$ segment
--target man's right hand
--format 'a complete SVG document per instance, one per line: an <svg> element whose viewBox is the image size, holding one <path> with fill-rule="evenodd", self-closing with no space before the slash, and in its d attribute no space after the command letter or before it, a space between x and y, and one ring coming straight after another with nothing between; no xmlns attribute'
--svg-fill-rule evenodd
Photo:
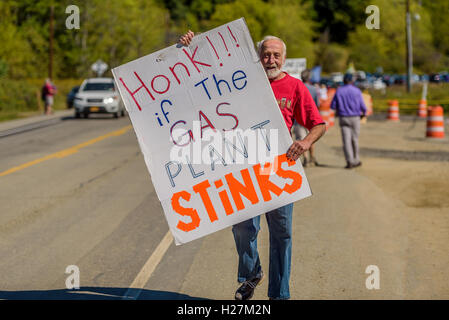
<svg viewBox="0 0 449 320"><path fill-rule="evenodd" d="M180 37L179 41L182 45L186 46L190 45L191 42L193 37L194 37L194 31L193 33L190 29L186 34Z"/></svg>

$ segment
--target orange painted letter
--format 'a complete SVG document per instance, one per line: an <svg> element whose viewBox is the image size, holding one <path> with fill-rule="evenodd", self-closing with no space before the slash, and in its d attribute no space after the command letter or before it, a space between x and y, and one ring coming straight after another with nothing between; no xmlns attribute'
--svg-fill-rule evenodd
<svg viewBox="0 0 449 320"><path fill-rule="evenodd" d="M210 198L207 192L207 188L211 186L208 180L206 180L200 183L199 183L193 187L193 190L197 193L199 193L203 203L206 209L209 216L211 222L218 220L218 219L217 215Z"/></svg>
<svg viewBox="0 0 449 320"><path fill-rule="evenodd" d="M192 195L186 191L181 191L174 194L171 199L171 203L173 210L183 216L188 216L193 220L187 224L182 221L178 221L177 228L183 231L188 232L193 230L199 227L200 221L199 215L195 209L182 207L179 203L179 199L181 198L187 201L189 201Z"/></svg>
<svg viewBox="0 0 449 320"><path fill-rule="evenodd" d="M277 195L278 197L282 192L283 190L269 180L270 175L266 172L270 172L272 164L270 163L266 163L263 170L261 170L261 166L262 165L258 164L252 167L255 173L264 201L266 202L271 200L271 196L270 191ZM270 168L270 170L266 169Z"/></svg>
<svg viewBox="0 0 449 320"><path fill-rule="evenodd" d="M290 194L294 193L296 191L301 188L302 182L302 176L297 172L290 170L285 170L281 167L283 162L287 162L288 166L292 166L296 163L295 161L291 161L287 159L286 154L282 154L284 155L279 155L275 160L275 173L280 177L287 179L291 179L293 180L291 184L286 183L283 189L283 191L285 191Z"/></svg>
<svg viewBox="0 0 449 320"><path fill-rule="evenodd" d="M248 169L244 169L240 171L243 178L244 184L242 184L230 173L224 176L227 182L233 198L236 205L237 210L241 210L245 208L241 196L241 194L251 201L252 204L256 204L259 200L255 189L250 176Z"/></svg>

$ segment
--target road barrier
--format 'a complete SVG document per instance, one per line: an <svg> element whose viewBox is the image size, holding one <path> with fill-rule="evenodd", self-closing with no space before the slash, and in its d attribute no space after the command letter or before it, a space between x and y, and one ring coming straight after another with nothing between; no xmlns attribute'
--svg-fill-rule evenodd
<svg viewBox="0 0 449 320"><path fill-rule="evenodd" d="M326 124L326 129L328 129L334 126L335 120L335 111L331 109L331 104L336 91L336 89L334 88L330 88L327 93L327 99L323 100L324 99L320 99L320 107L319 105L320 114Z"/></svg>
<svg viewBox="0 0 449 320"><path fill-rule="evenodd" d="M400 121L399 116L399 105L398 100L392 100L390 101L389 102L388 115L387 120L392 121L396 121L394 122Z"/></svg>
<svg viewBox="0 0 449 320"><path fill-rule="evenodd" d="M334 121L333 118L331 123L331 114L334 118L335 116L335 111L330 108L331 104L331 100L329 99L327 100L320 100L320 104L319 111L322 118L326 125L326 129L328 129L334 125Z"/></svg>
<svg viewBox="0 0 449 320"><path fill-rule="evenodd" d="M329 115L329 128L334 126L335 122L335 111L331 109L328 111L330 112Z"/></svg>
<svg viewBox="0 0 449 320"><path fill-rule="evenodd" d="M430 106L428 109L427 125L426 132L426 137L429 138L444 138L445 134L444 129L444 111L442 107L440 106Z"/></svg>
<svg viewBox="0 0 449 320"><path fill-rule="evenodd" d="M427 103L426 99L421 99L419 103L418 110L418 114L417 112L418 117L422 118L426 118L427 116Z"/></svg>
<svg viewBox="0 0 449 320"><path fill-rule="evenodd" d="M415 100L405 99L392 98L388 99L374 99L375 105L374 110L377 112L388 112L389 102L393 99L397 100L400 106L400 112L404 114L412 114L416 115L416 111L419 106L419 100L413 99ZM449 100L426 99L427 106L436 105L442 106L445 112L449 112Z"/></svg>

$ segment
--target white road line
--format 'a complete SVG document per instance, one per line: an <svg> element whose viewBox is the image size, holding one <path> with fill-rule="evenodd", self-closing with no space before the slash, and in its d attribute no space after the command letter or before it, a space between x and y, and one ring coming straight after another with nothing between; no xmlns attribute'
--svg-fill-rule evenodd
<svg viewBox="0 0 449 320"><path fill-rule="evenodd" d="M130 300L137 299L140 293L161 260L171 244L173 239L170 229L165 235L155 250L140 271L126 292L122 299Z"/></svg>

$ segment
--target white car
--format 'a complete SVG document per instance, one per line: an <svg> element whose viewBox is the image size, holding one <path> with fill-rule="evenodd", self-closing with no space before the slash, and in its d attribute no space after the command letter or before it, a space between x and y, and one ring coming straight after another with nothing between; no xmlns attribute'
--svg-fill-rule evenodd
<svg viewBox="0 0 449 320"><path fill-rule="evenodd" d="M75 117L78 118L82 115L86 118L92 113L104 113L113 114L114 118L119 118L121 116L125 116L125 108L114 81L112 78L91 78L83 81L74 99Z"/></svg>
<svg viewBox="0 0 449 320"><path fill-rule="evenodd" d="M383 79L376 79L373 83L373 88L376 90L382 90L386 88L386 84L381 80Z"/></svg>

